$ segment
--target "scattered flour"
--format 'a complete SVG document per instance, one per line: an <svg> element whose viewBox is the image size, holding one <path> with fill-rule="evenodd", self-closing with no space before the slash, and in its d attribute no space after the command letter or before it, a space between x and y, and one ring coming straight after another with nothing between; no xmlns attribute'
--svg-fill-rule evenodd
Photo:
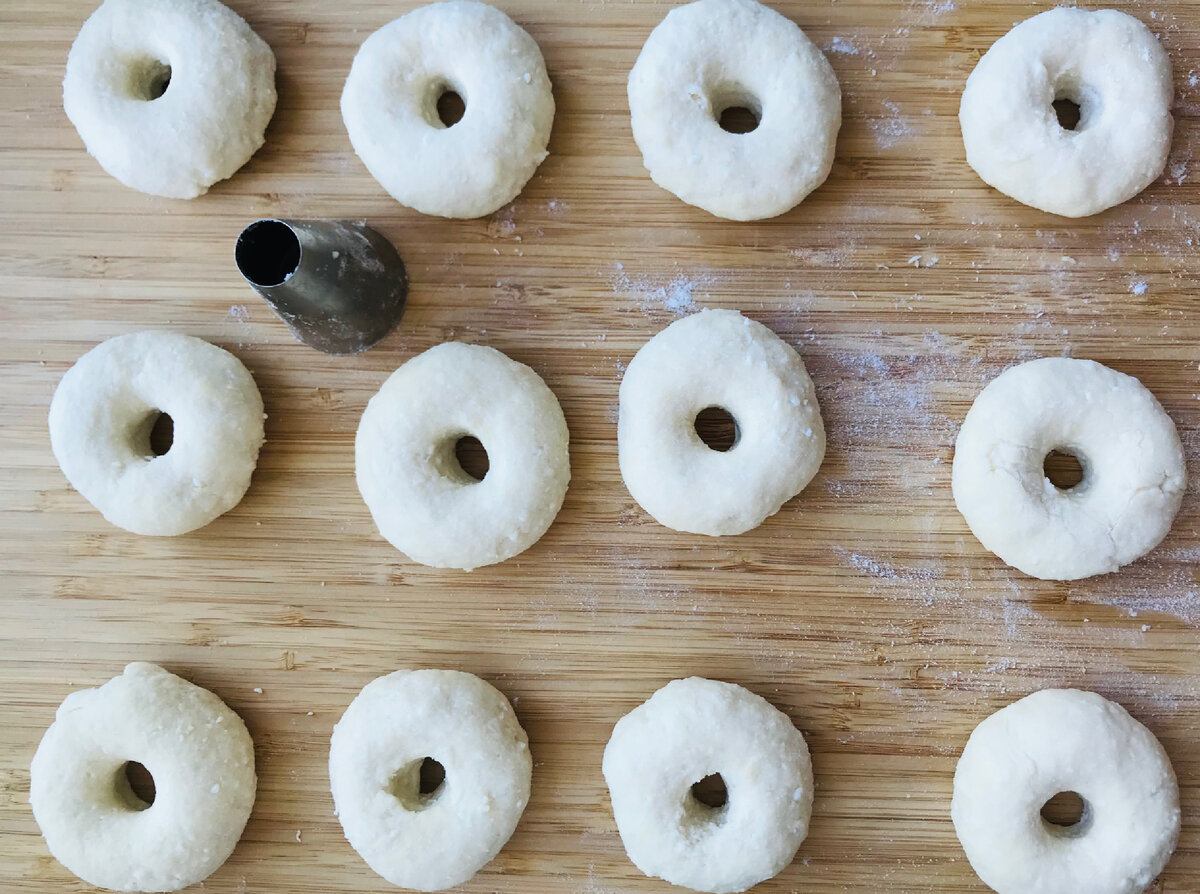
<svg viewBox="0 0 1200 894"><path fill-rule="evenodd" d="M831 41L828 47L829 52L846 55L858 55L860 50L852 41L840 36L835 36Z"/></svg>
<svg viewBox="0 0 1200 894"><path fill-rule="evenodd" d="M680 317L699 309L696 298L698 291L716 281L716 277L708 273L689 276L682 273L675 274L670 280L663 282L662 278L651 276L633 277L624 272L623 265L617 264L617 274L611 278L611 288L615 293L624 294L636 302L643 312L665 311ZM699 292L700 297L707 297L707 293Z"/></svg>
<svg viewBox="0 0 1200 894"><path fill-rule="evenodd" d="M875 138L877 146L882 149L891 149L911 134L911 129L906 119L897 104L887 99L882 103L887 116L872 118L870 122L870 127Z"/></svg>

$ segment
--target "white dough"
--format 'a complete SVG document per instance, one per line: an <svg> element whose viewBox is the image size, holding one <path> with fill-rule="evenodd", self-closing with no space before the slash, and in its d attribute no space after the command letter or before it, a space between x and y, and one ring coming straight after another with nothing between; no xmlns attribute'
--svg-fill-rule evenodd
<svg viewBox="0 0 1200 894"><path fill-rule="evenodd" d="M413 10L377 30L363 44L356 55L341 98L342 113L352 146L372 175L398 202L423 213L453 218L474 218L493 213L516 197L545 157L555 106L541 50L529 34L498 9L475 0L448 0ZM447 91L458 93L466 107L462 119L447 128L438 116L437 101Z"/></svg>
<svg viewBox="0 0 1200 894"><path fill-rule="evenodd" d="M1174 849L1181 823L1176 776L1157 738L1120 706L1092 692L1051 688L1028 696L986 718L973 732L956 767L951 815L957 835L975 872L997 894L1135 894L1144 890L1164 867ZM1062 827L1048 823L1039 813L1046 802L1060 792L1074 792L1084 800L1084 814L1076 826Z"/></svg>
<svg viewBox="0 0 1200 894"><path fill-rule="evenodd" d="M415 561L431 566L466 570L507 560L529 548L546 532L561 507L570 477L567 426L556 397L533 370L488 347L452 342L433 347L399 367L370 401L360 423L356 439L356 474L359 488L383 537ZM488 455L489 470L480 482L463 471L455 456L455 445L464 435L478 438Z"/></svg>
<svg viewBox="0 0 1200 894"><path fill-rule="evenodd" d="M256 782L253 744L242 720L214 694L152 664L137 662L99 688L73 692L62 703L38 747L30 768L30 804L53 858L88 884L118 891L149 892L175 891L204 880L224 863L239 841L255 800ZM127 762L140 762L154 778L155 797L149 807L132 791L124 771Z"/></svg>
<svg viewBox="0 0 1200 894"><path fill-rule="evenodd" d="M987 51L970 75L962 96L959 116L968 162L986 183L1027 205L1068 218L1097 214L1138 194L1162 173L1169 152L1173 128L1171 112L1173 89L1170 60L1157 39L1141 21L1121 11L1056 7L1016 25ZM1073 131L1061 126L1051 103L1062 98L1080 105L1081 119Z"/></svg>
<svg viewBox="0 0 1200 894"><path fill-rule="evenodd" d="M807 833L813 798L813 777L808 749L803 737L787 717L762 698L735 684L694 677L670 682L617 723L604 753L603 769L621 839L631 860L644 874L695 890L717 894L742 891L781 872L791 861ZM692 784L718 772L726 785L727 801L722 807L710 808L691 795Z"/></svg>
<svg viewBox="0 0 1200 894"><path fill-rule="evenodd" d="M628 90L633 134L653 181L685 201L722 218L747 221L784 214L825 181L832 165L841 118L841 90L829 62L798 26L770 8L752 0L699 0L673 9L651 33L629 75ZM722 111L732 107L747 107L760 121L755 129L745 134L725 132L718 122Z"/></svg>
<svg viewBox="0 0 1200 894"><path fill-rule="evenodd" d="M825 434L813 385L797 352L766 327L733 310L705 310L674 322L647 342L630 362L620 387L618 438L621 475L632 496L658 522L675 530L712 535L738 534L756 527L805 487L818 470L825 453ZM731 450L722 452L709 448L695 431L695 419L701 411L711 407L723 408L734 418L739 436Z"/></svg>
<svg viewBox="0 0 1200 894"><path fill-rule="evenodd" d="M276 106L275 58L271 50L236 13L215 0L106 0L83 25L69 53L63 87L64 108L86 146L105 171L129 187L155 195L190 199L206 192L211 185L236 173L263 144L265 130ZM157 95L168 78L166 92Z"/></svg>
<svg viewBox="0 0 1200 894"><path fill-rule="evenodd" d="M1023 573L1042 579L1071 580L1114 571L1152 550L1166 535L1179 508L1187 479L1181 443L1174 424L1153 395L1136 379L1089 360L1055 357L1030 361L1008 369L986 386L973 404L957 436L952 476L953 492L959 510L983 546ZM1078 457L1085 473L1082 482L1067 490L1059 490L1044 476L1044 458L1055 449Z"/></svg>
<svg viewBox="0 0 1200 894"><path fill-rule="evenodd" d="M532 767L527 737L506 698L488 683L469 673L445 670L398 671L373 680L356 696L333 731L329 760L331 786L336 811L348 841L376 873L395 885L422 891L436 891L462 884L495 857L514 832L529 799ZM426 757L436 760L446 770L443 784L428 795L420 792L420 768Z"/></svg>
<svg viewBox="0 0 1200 894"><path fill-rule="evenodd" d="M61 379L50 406L49 425L52 449L68 481L113 524L138 534L179 535L203 526L238 504L248 487L264 437L263 402L252 377L237 358L220 348L196 338L170 332L146 331L111 338L86 353ZM173 418L173 442L167 454L155 457L150 448L149 433L160 411Z"/></svg>

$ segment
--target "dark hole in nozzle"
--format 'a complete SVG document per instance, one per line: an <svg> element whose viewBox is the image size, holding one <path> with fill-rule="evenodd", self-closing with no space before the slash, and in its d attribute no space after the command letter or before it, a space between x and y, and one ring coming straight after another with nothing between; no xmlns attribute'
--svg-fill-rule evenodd
<svg viewBox="0 0 1200 894"><path fill-rule="evenodd" d="M239 236L235 251L237 266L244 277L255 286L268 287L282 284L295 272L300 263L301 249L297 236L287 224L276 220L262 220L249 225Z"/></svg>
<svg viewBox="0 0 1200 894"><path fill-rule="evenodd" d="M1053 101L1052 106L1054 110L1059 124L1064 130L1073 131L1077 129L1081 118L1081 108L1078 103L1068 98L1060 98Z"/></svg>

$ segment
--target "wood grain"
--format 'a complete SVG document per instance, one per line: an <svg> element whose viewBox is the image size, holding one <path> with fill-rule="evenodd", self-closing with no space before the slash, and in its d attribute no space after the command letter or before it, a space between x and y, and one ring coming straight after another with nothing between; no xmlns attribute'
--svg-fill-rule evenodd
<svg viewBox="0 0 1200 894"><path fill-rule="evenodd" d="M1003 566L973 539L953 506L948 477L956 427L981 385L1013 361L1052 353L1094 358L1142 378L1177 421L1191 461L1200 449L1200 321L1195 310L1200 240L1200 13L1189 0L1119 4L1159 33L1175 64L1178 124L1168 174L1127 206L1074 222L1029 210L985 187L965 164L955 116L960 88L978 56L1014 23L1043 7L1027 2L860 0L776 3L827 50L843 86L846 116L833 175L805 204L773 221L733 225L686 206L648 180L630 134L623 83L643 40L671 5L650 0L507 0L501 5L542 44L559 104L549 158L514 204L485 220L446 221L413 214L386 197L352 153L338 114L338 92L358 43L412 3L232 2L278 53L280 104L263 150L236 176L192 203L157 199L122 188L89 159L61 109L60 84L67 49L93 0L6 0L0 7L0 381L0 890L25 894L88 890L49 858L27 806L29 757L65 694L110 678L130 659L154 660L219 694L246 719L258 746L260 795L242 844L204 891L306 894L387 890L343 841L328 794L325 764L329 731L349 700L371 678L401 666L450 666L482 674L514 699L536 755L534 798L510 846L464 890L475 892L667 892L624 858L598 766L612 723L669 679L695 673L743 683L790 714L812 745L818 788L811 834L794 864L761 892L982 892L954 837L947 810L955 759L973 725L1004 704L1045 685L1080 685L1118 699L1160 736L1182 780L1185 815L1179 850L1152 891L1200 889L1200 508L1193 485L1172 533L1153 555L1116 575L1074 583L1035 582ZM573 482L560 518L538 545L513 561L466 575L414 566L379 538L353 484L353 435L365 401L403 360L450 337L489 344L536 368L560 397L572 432ZM621 370L641 344L688 302L741 309L798 346L817 385L831 444L822 472L806 491L755 532L723 540L678 534L657 526L629 499L618 474L614 420ZM228 347L254 371L269 410L268 441L247 499L207 529L175 539L139 538L111 527L63 480L49 448L44 416L56 382L74 360L102 338L149 326L174 328ZM365 218L397 243L413 284L403 328L362 357L326 358L298 344L237 276L231 250L240 227L262 215Z"/></svg>

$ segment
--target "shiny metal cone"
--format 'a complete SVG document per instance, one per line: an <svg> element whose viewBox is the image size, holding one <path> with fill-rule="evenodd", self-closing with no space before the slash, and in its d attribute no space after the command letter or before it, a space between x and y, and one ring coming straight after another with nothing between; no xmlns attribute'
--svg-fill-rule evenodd
<svg viewBox="0 0 1200 894"><path fill-rule="evenodd" d="M368 349L382 339L399 322L405 307L408 283L403 261L389 241L363 223L350 221L261 219L247 226L238 237L235 254L238 269L253 289L267 301L299 341L329 354L354 354Z"/></svg>

